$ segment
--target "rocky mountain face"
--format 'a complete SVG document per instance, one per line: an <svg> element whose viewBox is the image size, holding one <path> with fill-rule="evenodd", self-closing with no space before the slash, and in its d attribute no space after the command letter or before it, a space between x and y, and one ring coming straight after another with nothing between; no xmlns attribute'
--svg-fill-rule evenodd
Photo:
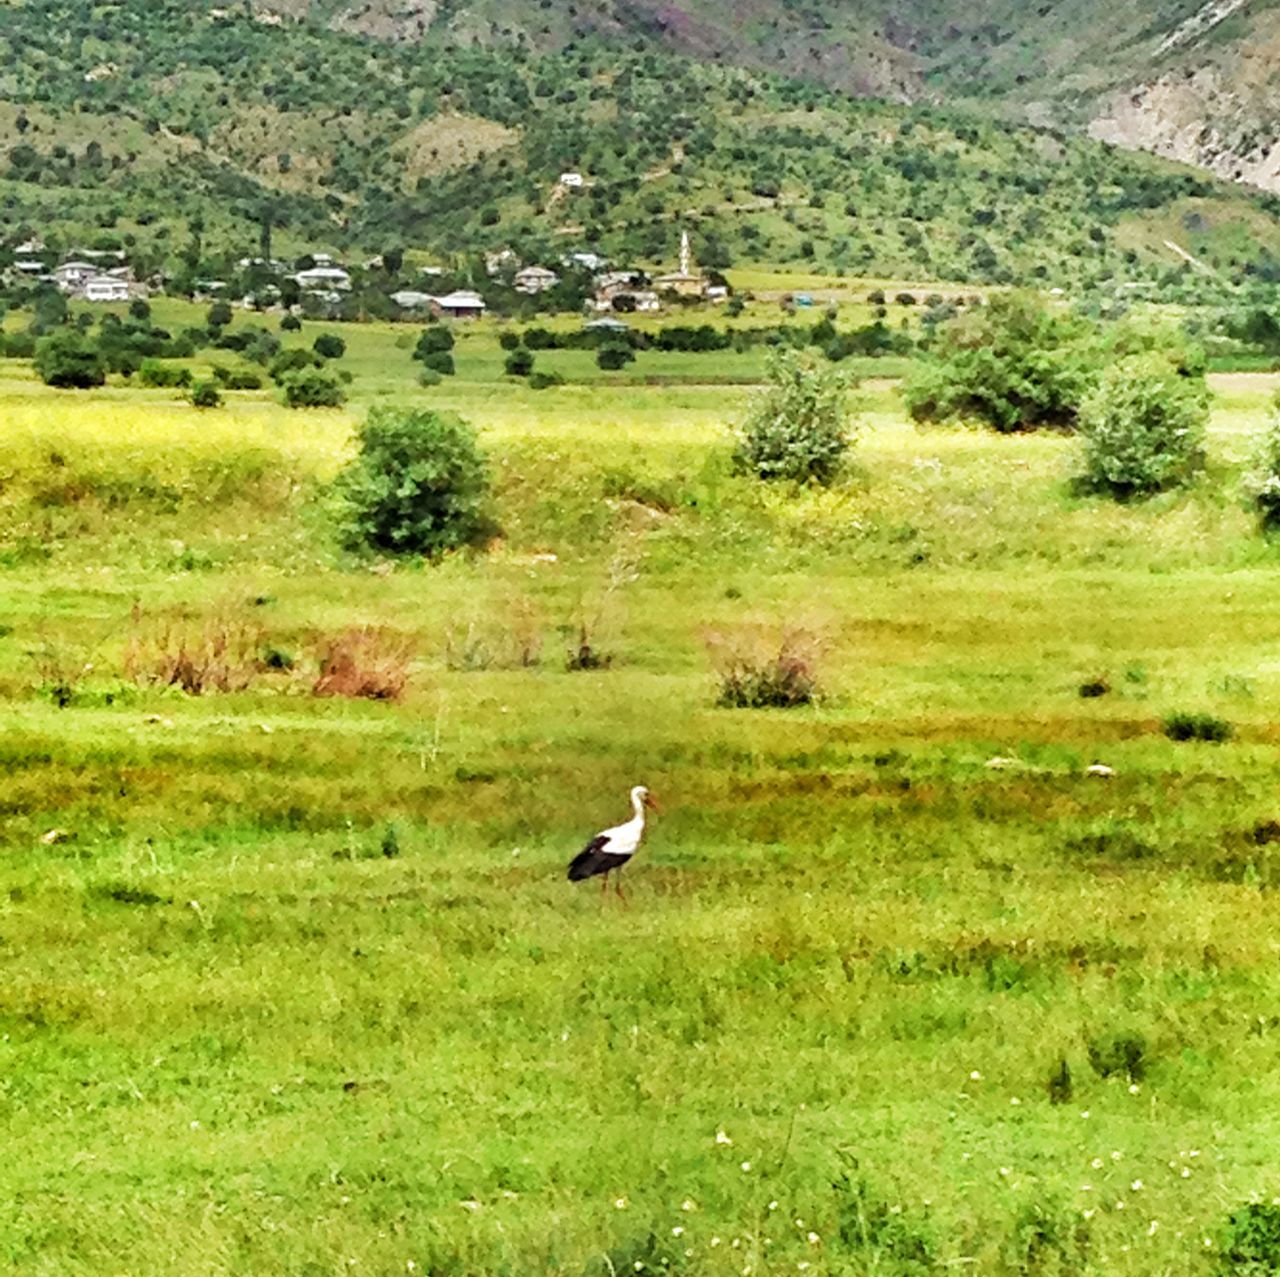
<svg viewBox="0 0 1280 1277"><path fill-rule="evenodd" d="M896 101L958 101L1039 125L1086 130L1096 138L1203 167L1219 175L1280 192L1280 150L1276 146L1280 93L1271 76L1280 54L1280 12L1267 0L1129 0L985 0L735 0L527 0L248 0L262 21L317 19L341 31L403 42L522 46L534 52L558 48L585 36L639 42L709 60L810 77L852 94Z"/></svg>

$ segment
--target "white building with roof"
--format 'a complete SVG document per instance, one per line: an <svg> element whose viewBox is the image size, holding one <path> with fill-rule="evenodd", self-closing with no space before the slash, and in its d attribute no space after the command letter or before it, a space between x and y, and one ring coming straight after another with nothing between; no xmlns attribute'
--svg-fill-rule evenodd
<svg viewBox="0 0 1280 1277"><path fill-rule="evenodd" d="M308 269L298 271L293 277L301 289L312 292L342 292L349 291L351 287L351 277L344 268L327 265L318 265Z"/></svg>
<svg viewBox="0 0 1280 1277"><path fill-rule="evenodd" d="M487 304L478 293L468 290L456 290L448 294L432 298L431 309L440 316L455 319L472 320L481 318L487 310Z"/></svg>

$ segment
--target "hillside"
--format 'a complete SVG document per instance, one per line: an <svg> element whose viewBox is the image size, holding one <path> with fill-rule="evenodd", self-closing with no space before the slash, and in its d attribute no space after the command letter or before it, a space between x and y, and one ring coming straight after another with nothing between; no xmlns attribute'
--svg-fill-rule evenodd
<svg viewBox="0 0 1280 1277"><path fill-rule="evenodd" d="M621 21L600 11L599 35L534 57L514 16L497 48L479 47L478 9L421 7L424 38L444 43L427 55L414 43L368 39L316 24L215 9L194 20L187 6L127 0L106 10L60 0L7 5L0 47L0 198L17 236L38 231L52 243L129 247L136 262L196 272L260 244L295 253L319 246L370 253L398 245L456 258L514 243L530 259L589 243L619 261L670 261L678 222L691 226L705 266L783 264L837 273L1087 287L1097 283L1173 281L1207 268L1231 279L1248 270L1269 275L1280 252L1280 223L1266 202L1203 176L1070 135L1014 128L976 112L860 101L809 82L610 43L605 38ZM368 26L376 12L327 7L321 14L335 27ZM556 185L567 168L585 175L577 192Z"/></svg>
<svg viewBox="0 0 1280 1277"><path fill-rule="evenodd" d="M903 101L982 102L1012 117L1037 123L1070 124L1113 142L1204 166L1223 176L1280 191L1280 155L1272 155L1280 102L1270 72L1280 51L1280 10L1253 0L1170 0L1128 7L1078 0L1035 6L1004 0L974 5L951 0L864 0L856 6L829 0L797 5L781 0L754 0L729 6L704 0L595 0L549 7L536 0L483 0L446 4L428 0L293 0L253 0L259 15L310 13L340 29L393 39L553 49L584 33L651 42L654 46L704 59L808 77L848 92Z"/></svg>

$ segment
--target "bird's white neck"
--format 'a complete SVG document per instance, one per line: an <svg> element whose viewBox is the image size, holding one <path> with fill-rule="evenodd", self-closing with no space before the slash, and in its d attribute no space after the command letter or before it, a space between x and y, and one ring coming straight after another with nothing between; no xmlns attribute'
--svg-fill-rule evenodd
<svg viewBox="0 0 1280 1277"><path fill-rule="evenodd" d="M645 813L644 802L639 794L632 794L631 798L634 816L633 821L642 828L645 821Z"/></svg>

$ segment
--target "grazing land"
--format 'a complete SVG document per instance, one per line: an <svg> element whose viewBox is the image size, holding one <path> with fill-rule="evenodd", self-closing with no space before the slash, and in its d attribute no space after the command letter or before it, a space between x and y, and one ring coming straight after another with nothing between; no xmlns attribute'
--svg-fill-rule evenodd
<svg viewBox="0 0 1280 1277"><path fill-rule="evenodd" d="M1077 440L910 426L892 380L868 379L856 394L863 429L851 475L832 490L781 491L731 473L726 428L744 413L748 386L643 383L645 352L623 377L535 392L502 378L498 343L481 328L459 344L457 378L420 390L396 329L343 326L355 394L345 410L286 411L266 392L227 392L225 407L199 413L166 391L51 392L19 362L0 362L0 750L0 1145L0 1257L28 1274L735 1274L1184 1274L1233 1272L1242 1207L1277 1195L1277 885L1280 881L1278 559L1238 493L1277 379L1218 375L1208 469L1192 489L1125 506L1072 495ZM327 491L365 409L382 400L453 407L477 426L494 471L499 541L431 568L351 561L334 546ZM717 708L716 654L785 639L815 653L820 702L787 712ZM621 818L631 784L647 783L666 807L629 875L629 909L564 882L564 865L594 831ZM318 659L359 626L409 681L398 700L313 695ZM1171 712L1212 714L1235 727L1226 743L1173 742L1161 729ZM209 658L200 695L153 682L182 645ZM753 352L694 359L759 370ZM599 668L565 668L586 636Z"/></svg>

